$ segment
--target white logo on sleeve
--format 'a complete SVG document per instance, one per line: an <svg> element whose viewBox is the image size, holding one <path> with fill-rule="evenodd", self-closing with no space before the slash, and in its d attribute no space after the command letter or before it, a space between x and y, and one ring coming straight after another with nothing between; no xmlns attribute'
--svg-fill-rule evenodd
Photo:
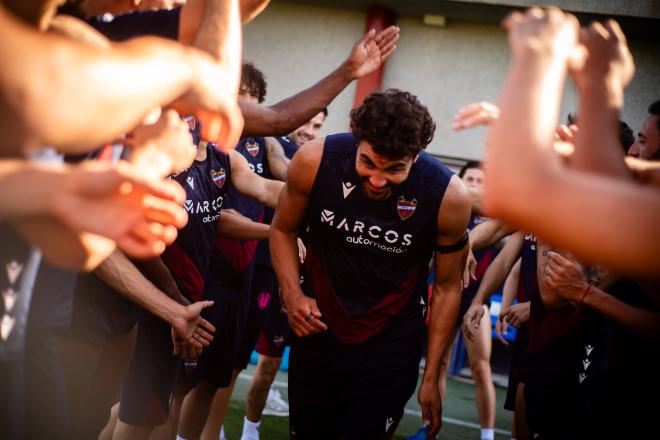
<svg viewBox="0 0 660 440"><path fill-rule="evenodd" d="M8 279L10 284L15 284L23 269L23 265L14 260L7 264L6 265L6 270Z"/></svg>
<svg viewBox="0 0 660 440"><path fill-rule="evenodd" d="M420 299L420 304L422 307L422 316L425 316L426 312L426 305L424 300L421 296Z"/></svg>
<svg viewBox="0 0 660 440"><path fill-rule="evenodd" d="M342 187L344 199L346 199L355 188L356 187L353 183L349 182L342 182Z"/></svg>
<svg viewBox="0 0 660 440"><path fill-rule="evenodd" d="M585 373L579 373L579 383L581 383L587 378L587 374Z"/></svg>
<svg viewBox="0 0 660 440"><path fill-rule="evenodd" d="M335 216L333 212L329 210L324 209L321 214L321 222L324 223L328 223L331 225L333 225L334 218Z"/></svg>
<svg viewBox="0 0 660 440"><path fill-rule="evenodd" d="M587 359L585 359L582 361L583 365L583 369L586 371L590 365L591 363L591 361Z"/></svg>
<svg viewBox="0 0 660 440"><path fill-rule="evenodd" d="M387 433L392 425L393 425L394 421L395 420L391 417L388 417L386 420L386 427L385 432Z"/></svg>
<svg viewBox="0 0 660 440"><path fill-rule="evenodd" d="M194 180L193 176L188 176L186 179L186 180L188 184L194 192L195 189L194 186Z"/></svg>

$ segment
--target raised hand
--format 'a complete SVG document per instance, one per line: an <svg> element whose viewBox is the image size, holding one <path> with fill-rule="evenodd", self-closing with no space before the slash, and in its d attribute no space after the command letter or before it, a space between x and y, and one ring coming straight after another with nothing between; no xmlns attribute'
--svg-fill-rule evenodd
<svg viewBox="0 0 660 440"><path fill-rule="evenodd" d="M567 63L570 68L579 69L583 65L586 53L583 47L578 44L579 23L575 16L563 12L556 8L542 9L535 6L524 13L514 12L505 18L503 25L508 32L509 43L515 60L524 58L529 52L542 56L549 55L563 63Z"/></svg>
<svg viewBox="0 0 660 440"><path fill-rule="evenodd" d="M149 125L143 124L134 129L127 137L125 143L133 149L130 160L147 178L162 179L168 175L182 170L190 166L195 157L196 149L193 143L188 124L180 118L177 112L173 110L163 111L155 123Z"/></svg>
<svg viewBox="0 0 660 440"><path fill-rule="evenodd" d="M634 75L635 67L633 59L628 47L626 38L617 22L613 20L608 20L603 23L595 22L580 31L579 41L586 48L588 55L582 69L575 69L571 72L576 85L580 91L597 81L615 81L622 90L630 81Z"/></svg>
<svg viewBox="0 0 660 440"><path fill-rule="evenodd" d="M350 54L346 61L351 73L351 79L357 79L366 76L379 68L396 49L396 42L398 41L400 29L395 26L391 26L378 33L373 29L366 34L354 45Z"/></svg>
<svg viewBox="0 0 660 440"><path fill-rule="evenodd" d="M461 107L453 119L452 129L456 131L480 125L489 125L493 122L498 119L500 112L499 108L495 104L484 101L474 103Z"/></svg>

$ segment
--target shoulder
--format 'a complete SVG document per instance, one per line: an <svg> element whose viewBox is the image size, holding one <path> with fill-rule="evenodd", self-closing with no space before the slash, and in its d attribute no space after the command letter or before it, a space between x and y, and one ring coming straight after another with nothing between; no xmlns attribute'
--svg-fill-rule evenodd
<svg viewBox="0 0 660 440"><path fill-rule="evenodd" d="M292 188L296 188L306 193L310 192L320 166L324 150L325 138L321 138L307 143L300 147L290 164L288 169L287 180L287 187Z"/></svg>
<svg viewBox="0 0 660 440"><path fill-rule="evenodd" d="M471 200L467 189L461 180L457 175L453 175L450 179L440 206L438 214L438 228L440 233L445 233L450 236L455 235L461 235L465 233L471 214Z"/></svg>

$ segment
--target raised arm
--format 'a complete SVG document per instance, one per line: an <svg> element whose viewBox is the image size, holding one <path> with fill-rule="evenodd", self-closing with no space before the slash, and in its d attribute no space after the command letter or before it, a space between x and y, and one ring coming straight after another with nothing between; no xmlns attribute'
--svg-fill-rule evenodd
<svg viewBox="0 0 660 440"><path fill-rule="evenodd" d="M212 334L216 329L209 323L200 317L201 310L212 305L212 301L204 301L186 306L181 304L176 296L180 297L179 291L167 294L160 290L140 272L134 264L121 252L116 251L95 269L95 274L102 280L125 297L172 325L178 335L199 348L209 345L213 338Z"/></svg>
<svg viewBox="0 0 660 440"><path fill-rule="evenodd" d="M628 180L589 174L566 168L552 150L559 105L567 67L576 65L578 23L574 17L551 8L546 10L534 9L525 15L513 14L506 22L513 54L513 63L500 102L501 113L490 129L487 140L486 181L484 195L485 208L489 213L518 228L532 231L542 238L590 263L596 262L626 273L653 275L660 271L660 235L656 233L660 218L660 191L656 188L645 187Z"/></svg>
<svg viewBox="0 0 660 440"><path fill-rule="evenodd" d="M242 155L233 150L229 152L232 170L232 174L231 178L233 187L241 194L245 196L253 199L271 208L276 209L279 196L284 185L283 182L264 178L255 173L251 170L247 161Z"/></svg>
<svg viewBox="0 0 660 440"><path fill-rule="evenodd" d="M468 250L467 241L463 247L450 253L434 252L435 276L430 303L430 315L428 331L427 361L418 397L424 422L429 428L429 438L434 438L441 426L442 406L438 386L439 367L443 352L451 342L449 338L456 321L462 290L462 277ZM453 176L445 194L438 215L436 246L450 246L460 242L466 232L470 214L470 198L466 188L457 176Z"/></svg>
<svg viewBox="0 0 660 440"><path fill-rule="evenodd" d="M634 62L627 46L625 37L616 21L610 20L602 24L596 22L580 31L580 41L586 48L589 54L582 69L573 72L573 78L580 95L578 115L578 130L575 141L575 150L570 160L571 167L577 169L624 179L632 179L632 175L625 163L623 150L619 138L619 123L620 111L623 105L623 89L634 76Z"/></svg>
<svg viewBox="0 0 660 440"><path fill-rule="evenodd" d="M243 136L265 136L286 135L305 123L320 112L342 91L354 80L362 77L374 71L394 52L399 35L399 28L392 26L376 34L373 30L369 32L355 44L348 58L336 69L313 86L291 97L285 99L271 106L265 106L253 103L239 102L245 121Z"/></svg>
<svg viewBox="0 0 660 440"><path fill-rule="evenodd" d="M283 302L287 311L289 323L293 331L300 337L307 336L325 330L327 326L320 320L321 315L315 300L304 295L300 287L300 276L298 247L297 243L298 233L303 221L314 181L320 164L323 149L324 139L306 143L296 154L290 165L290 173L289 178L281 193L277 209L271 225L270 244L271 260L279 282Z"/></svg>

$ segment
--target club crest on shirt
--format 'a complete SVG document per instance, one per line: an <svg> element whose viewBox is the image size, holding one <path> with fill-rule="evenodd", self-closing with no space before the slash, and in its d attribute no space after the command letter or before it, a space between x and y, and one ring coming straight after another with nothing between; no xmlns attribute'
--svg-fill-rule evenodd
<svg viewBox="0 0 660 440"><path fill-rule="evenodd" d="M210 174L213 181L219 188L222 188L224 185L226 177L226 173L224 169L225 168L220 168L220 171L212 170Z"/></svg>
<svg viewBox="0 0 660 440"><path fill-rule="evenodd" d="M246 149L249 154L254 157L256 157L259 152L259 144L251 139L251 140L246 141Z"/></svg>
<svg viewBox="0 0 660 440"><path fill-rule="evenodd" d="M411 217L414 213L416 208L417 203L417 199L407 200L404 196L400 196L397 201L397 211L399 216L402 220L406 220Z"/></svg>

